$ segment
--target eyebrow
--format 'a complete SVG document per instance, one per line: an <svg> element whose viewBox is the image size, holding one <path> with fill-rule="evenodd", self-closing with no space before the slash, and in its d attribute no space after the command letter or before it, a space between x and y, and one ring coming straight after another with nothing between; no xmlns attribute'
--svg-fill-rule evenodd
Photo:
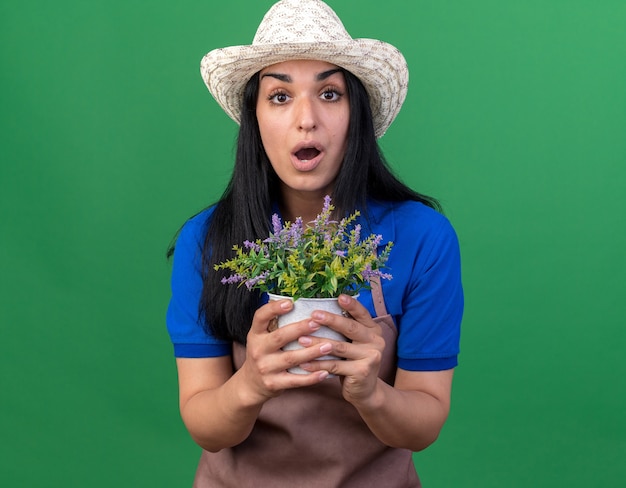
<svg viewBox="0 0 626 488"><path fill-rule="evenodd" d="M316 81L322 81L334 74L342 71L341 68L336 68L320 73L316 76Z"/></svg>
<svg viewBox="0 0 626 488"><path fill-rule="evenodd" d="M292 83L293 81L290 75L279 73L275 73L269 72L262 75L262 78L267 77L272 77L277 79L280 81L287 83ZM316 75L315 80L318 81L322 81L326 79L337 72L341 72L343 70L340 68L335 68L320 73Z"/></svg>

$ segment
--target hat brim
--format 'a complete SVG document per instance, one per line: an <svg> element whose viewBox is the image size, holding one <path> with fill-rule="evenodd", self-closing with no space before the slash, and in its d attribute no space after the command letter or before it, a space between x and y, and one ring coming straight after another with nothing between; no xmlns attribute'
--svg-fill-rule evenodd
<svg viewBox="0 0 626 488"><path fill-rule="evenodd" d="M398 49L391 45L382 41L369 39L355 39L337 42L291 43L234 46L213 50L201 60L201 75L207 87L215 99L224 110L235 122L240 123L241 107L245 85L254 74L265 67L284 61L300 59L322 60L339 66L349 71L359 78L367 90L370 101L376 137L382 137L398 113L406 96L408 85L408 70L405 59Z"/></svg>

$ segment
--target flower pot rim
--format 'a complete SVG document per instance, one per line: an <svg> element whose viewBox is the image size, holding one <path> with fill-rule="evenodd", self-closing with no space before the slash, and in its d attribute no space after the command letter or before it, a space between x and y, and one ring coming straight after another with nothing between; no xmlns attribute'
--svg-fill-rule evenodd
<svg viewBox="0 0 626 488"><path fill-rule="evenodd" d="M312 297L301 297L296 300L300 300L319 301L319 302L326 301L337 301L339 297L324 297L320 298ZM287 299L293 301L293 297L267 292L270 299ZM353 298L358 298L360 294L357 293L356 295L349 295Z"/></svg>

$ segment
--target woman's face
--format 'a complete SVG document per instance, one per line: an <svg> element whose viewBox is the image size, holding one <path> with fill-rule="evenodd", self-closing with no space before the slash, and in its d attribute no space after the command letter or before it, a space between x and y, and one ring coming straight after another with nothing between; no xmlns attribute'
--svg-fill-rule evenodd
<svg viewBox="0 0 626 488"><path fill-rule="evenodd" d="M337 66L323 61L297 60L271 65L261 71L256 113L263 145L270 162L282 183L283 197L288 201L292 195L311 196L319 199L330 192L345 155L349 120L349 104L344 76Z"/></svg>

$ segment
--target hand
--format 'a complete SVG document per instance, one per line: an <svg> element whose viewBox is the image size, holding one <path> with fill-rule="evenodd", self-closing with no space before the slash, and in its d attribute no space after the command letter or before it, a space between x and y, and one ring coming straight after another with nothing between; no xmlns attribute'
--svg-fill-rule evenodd
<svg viewBox="0 0 626 488"><path fill-rule="evenodd" d="M381 328L372 318L367 309L355 299L346 295L341 295L338 302L344 310L350 314L351 318L322 311L315 311L312 316L312 320L309 325L320 324L325 325L346 336L352 342L340 342L308 336L300 337L299 342L303 346L311 348L317 345L328 353L347 360L327 360L313 361L299 365L304 369L311 372L316 372L324 370L343 377L342 385L344 398L352 404L364 404L371 401L376 389L381 361L385 346Z"/></svg>
<svg viewBox="0 0 626 488"><path fill-rule="evenodd" d="M328 372L322 369L308 375L300 375L289 373L287 369L312 361L329 352L327 344L312 344L300 350L292 351L282 351L281 348L290 342L295 341L300 337L309 335L320 327L320 323L308 319L293 323L275 330L269 331L270 325L275 317L289 312L293 306L293 302L288 299L278 301L271 301L257 310L247 337L246 359L239 373L246 378L245 384L250 386L250 390L255 402L262 403L268 399L278 395L286 389L301 387L316 384L322 381L328 376Z"/></svg>

